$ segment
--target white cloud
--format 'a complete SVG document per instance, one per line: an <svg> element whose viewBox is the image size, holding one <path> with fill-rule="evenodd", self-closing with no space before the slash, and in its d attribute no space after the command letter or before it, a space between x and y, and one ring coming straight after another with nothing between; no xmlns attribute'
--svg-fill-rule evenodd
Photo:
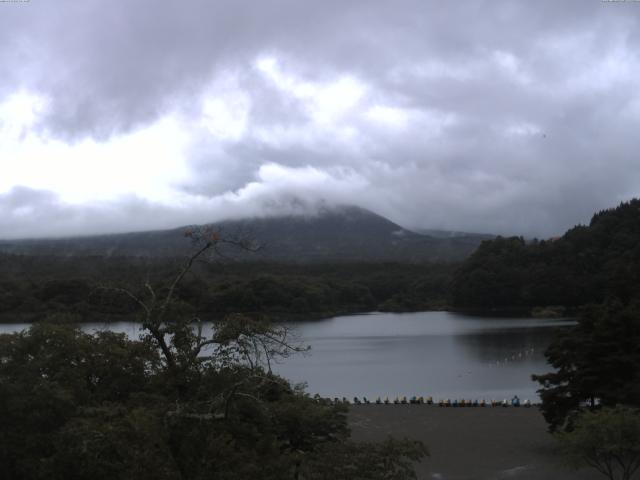
<svg viewBox="0 0 640 480"><path fill-rule="evenodd" d="M222 141L229 141L236 142L241 140L247 129L251 104L251 96L240 87L237 77L229 73L225 73L217 78L204 94L202 100L202 124L213 136Z"/></svg>
<svg viewBox="0 0 640 480"><path fill-rule="evenodd" d="M522 67L522 62L511 52L501 50L492 51L492 58L499 69L517 82L524 85L530 84L532 80Z"/></svg>
<svg viewBox="0 0 640 480"><path fill-rule="evenodd" d="M403 109L385 105L374 105L365 112L365 115L372 120L386 125L392 127L402 129L406 127L410 117L410 113Z"/></svg>
<svg viewBox="0 0 640 480"><path fill-rule="evenodd" d="M367 87L361 81L350 75L343 75L324 81L312 81L305 79L298 75L285 71L275 56L259 58L256 62L256 67L263 75L274 83L276 87L298 99L312 120L321 124L327 124L338 120L356 107L362 98L366 95Z"/></svg>
<svg viewBox="0 0 640 480"><path fill-rule="evenodd" d="M285 213L300 200L307 206L313 209L316 205L329 199L334 203L353 202L353 197L364 190L368 185L368 181L350 168L338 168L327 170L323 170L310 166L294 168L276 164L266 164L261 166L256 174L256 179L234 192L228 192L221 197L222 201L237 205L245 209L249 209L263 214L272 213ZM274 204L279 207L274 209ZM283 207L283 211L278 210Z"/></svg>
<svg viewBox="0 0 640 480"><path fill-rule="evenodd" d="M68 143L51 137L45 132L31 131L23 135L14 130L4 133L0 137L0 165L3 173L0 179L0 192L5 192L17 185L54 192L65 202L80 204L85 202L115 200L121 196L134 193L151 201L170 201L175 192L175 185L188 176L183 153L187 135L178 118L166 117L147 127L111 139L106 143L89 138L73 143Z"/></svg>
<svg viewBox="0 0 640 480"><path fill-rule="evenodd" d="M9 138L19 139L22 135L40 119L46 110L48 102L44 96L26 91L18 91L11 94L0 103L0 140L6 141Z"/></svg>
<svg viewBox="0 0 640 480"><path fill-rule="evenodd" d="M509 125L505 130L506 136L522 137L538 135L542 134L541 128L537 125L531 123L525 122L520 122Z"/></svg>

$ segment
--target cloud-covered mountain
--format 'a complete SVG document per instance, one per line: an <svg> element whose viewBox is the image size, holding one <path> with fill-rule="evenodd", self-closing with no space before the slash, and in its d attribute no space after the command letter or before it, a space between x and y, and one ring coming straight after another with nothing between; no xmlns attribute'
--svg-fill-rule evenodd
<svg viewBox="0 0 640 480"><path fill-rule="evenodd" d="M334 208L323 208L313 214L264 217L220 222L211 226L223 237L233 237L240 235L253 240L262 247L255 253L240 252L226 249L223 253L237 259L260 261L308 262L321 261L454 261L467 257L487 235L463 234L440 232L438 236L422 235L406 229L375 213L354 206L343 206ZM52 239L8 240L0 242L0 251L16 254L139 256L178 256L185 255L194 248L185 232L193 226L174 229L120 234Z"/></svg>

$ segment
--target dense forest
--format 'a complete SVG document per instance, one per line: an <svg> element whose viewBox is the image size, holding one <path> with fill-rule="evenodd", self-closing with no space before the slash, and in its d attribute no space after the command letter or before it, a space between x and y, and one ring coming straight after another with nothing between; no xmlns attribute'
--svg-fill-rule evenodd
<svg viewBox="0 0 640 480"><path fill-rule="evenodd" d="M448 302L447 290L455 265L446 264L346 263L308 265L278 264L272 263L198 262L177 289L177 299L203 319L220 317L228 313L258 313L269 316L274 320L303 319L366 311L410 311L443 308ZM78 321L110 321L136 318L136 304L112 288L125 286L134 291L142 289L146 280L162 285L183 259L131 257L73 256L69 257L7 255L0 255L0 321L8 322L27 321L64 314L66 319Z"/></svg>
<svg viewBox="0 0 640 480"><path fill-rule="evenodd" d="M588 226L576 226L565 233L562 237L554 239L526 241L522 237L501 238L483 242L476 251L465 261L455 274L451 291L453 306L458 307L492 309L496 308L561 306L573 308L592 303L600 303L613 296L626 303L640 294L640 200L634 199L615 208L595 213Z"/></svg>

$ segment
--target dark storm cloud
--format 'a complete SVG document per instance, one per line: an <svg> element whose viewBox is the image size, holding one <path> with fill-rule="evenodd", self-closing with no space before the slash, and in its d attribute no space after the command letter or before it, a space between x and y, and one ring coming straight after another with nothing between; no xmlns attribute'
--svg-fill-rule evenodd
<svg viewBox="0 0 640 480"><path fill-rule="evenodd" d="M47 193L13 190L0 199L6 211L21 197L25 208L12 208L4 227L21 226L25 233L46 234L49 215L36 230L22 213L61 209L74 221L50 226L58 232L141 226L140 217L150 211L166 225L239 214L270 212L300 194L318 202L355 203L391 217L405 226L547 236L589 219L591 212L640 194L640 93L640 4L634 2L566 1L370 2L233 1L137 2L69 1L34 1L0 8L0 98L20 89L37 92L49 98L48 108L35 127L50 137L72 143L88 136L103 141L152 123L167 115L181 115L188 122L201 118L203 98L218 98L227 107L213 107L213 117L231 112L210 131L195 127L186 153L191 177L180 182L180 191L204 199L202 210L165 207L134 197L99 206L68 205ZM352 106L339 106L357 94ZM259 60L273 59L264 70Z"/></svg>
<svg viewBox="0 0 640 480"><path fill-rule="evenodd" d="M150 120L172 106L172 102L188 101L217 71L237 65L243 66L261 52L277 52L293 60L304 74L320 80L334 72L354 72L375 83L384 80L389 71L401 64L413 65L434 59L455 65L471 62L494 49L529 53L531 45L547 37L590 33L596 29L600 47L592 54L601 54L621 23L631 31L633 21L623 17L629 10L607 8L593 2L523 2L515 6L514 2L379 2L372 7L371 2L307 2L197 1L159 3L148 0L133 2L107 2L91 0L80 3L68 0L53 2L35 1L19 8L4 8L1 19L5 53L9 61L4 63L3 77L12 79L10 84L32 86L52 95L54 103L48 127L81 135L84 131L108 133ZM450 92L445 90L437 96L448 97ZM478 90L488 86L476 84Z"/></svg>

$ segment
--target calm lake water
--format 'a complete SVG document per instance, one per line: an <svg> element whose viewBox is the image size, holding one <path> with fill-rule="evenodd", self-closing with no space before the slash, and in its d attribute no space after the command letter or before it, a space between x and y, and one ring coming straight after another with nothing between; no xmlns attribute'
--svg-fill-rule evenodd
<svg viewBox="0 0 640 480"><path fill-rule="evenodd" d="M368 397L406 395L431 395L435 398L469 398L504 399L517 395L523 399L537 400L537 384L530 380L531 373L544 373L550 370L543 355L557 329L575 323L568 320L545 319L473 317L446 312L420 312L403 314L381 313L336 317L324 320L291 323L302 343L312 347L308 354L292 356L273 367L277 372L295 382L306 382L310 393L325 396ZM105 328L126 333L135 339L139 332L139 325L134 323L86 324L82 327L88 331ZM27 326L22 324L0 325L0 333L19 330Z"/></svg>

